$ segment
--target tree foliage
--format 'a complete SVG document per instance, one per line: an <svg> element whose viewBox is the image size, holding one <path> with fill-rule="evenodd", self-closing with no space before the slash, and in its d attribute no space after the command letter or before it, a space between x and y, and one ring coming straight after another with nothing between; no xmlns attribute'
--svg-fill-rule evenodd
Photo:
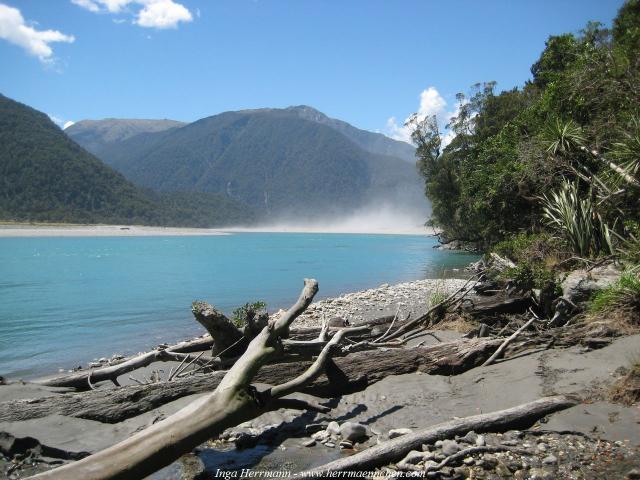
<svg viewBox="0 0 640 480"><path fill-rule="evenodd" d="M418 146L418 165L425 181L426 192L433 204L432 224L441 228L445 237L476 241L486 247L519 233L549 231L561 236L567 247L581 254L595 256L609 253L612 247L602 235L611 235L611 243L620 245L632 239L632 226L638 223L640 212L638 176L640 145L640 0L628 0L620 10L611 30L596 22L591 22L578 34L567 34L550 37L541 55L531 68L533 78L521 88L495 93L495 82L474 85L469 95L459 94L457 113L448 126L455 136L446 147L434 119L416 125L413 139ZM575 208L590 207L582 224L593 227L591 234L601 236L594 240L576 242L560 232L566 232L550 219L555 198L555 207L567 209L571 199ZM574 186L570 193L563 181Z"/></svg>

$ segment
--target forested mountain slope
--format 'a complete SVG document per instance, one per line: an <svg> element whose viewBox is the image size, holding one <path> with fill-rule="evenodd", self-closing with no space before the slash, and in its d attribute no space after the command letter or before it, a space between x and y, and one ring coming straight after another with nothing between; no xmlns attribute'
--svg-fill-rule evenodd
<svg viewBox="0 0 640 480"><path fill-rule="evenodd" d="M298 108L290 109L269 109L228 112L202 119L188 125L155 133L143 133L104 148L101 158L136 184L157 191L186 191L224 194L260 210L266 216L302 215L306 217L350 211L375 203L391 204L401 209L428 211L416 167L399 158L371 153L334 128L322 123L301 117Z"/></svg>
<svg viewBox="0 0 640 480"><path fill-rule="evenodd" d="M0 95L0 220L86 223L124 223L158 225L209 226L233 223L245 223L255 219L252 210L231 199L213 195L198 195L174 193L161 195L143 191L89 153L64 134L44 113Z"/></svg>

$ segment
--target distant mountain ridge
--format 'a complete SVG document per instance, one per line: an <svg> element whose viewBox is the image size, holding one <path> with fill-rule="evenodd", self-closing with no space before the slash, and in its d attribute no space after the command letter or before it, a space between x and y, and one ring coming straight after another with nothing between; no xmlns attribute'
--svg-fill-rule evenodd
<svg viewBox="0 0 640 480"><path fill-rule="evenodd" d="M66 133L90 152L99 157L108 146L114 143L121 142L137 135L144 133L152 133L159 132L185 125L185 123L173 120L165 119L158 120L148 119L119 119L109 118L101 120L82 120L77 122L65 129Z"/></svg>
<svg viewBox="0 0 640 480"><path fill-rule="evenodd" d="M400 158L409 162L415 165L416 160L415 153L415 147L407 143L392 139L380 133L359 129L344 121L328 117L328 116L312 107L303 105L288 107L286 110L293 112L302 118L327 125L343 134L359 145L362 148L372 153L391 156Z"/></svg>
<svg viewBox="0 0 640 480"><path fill-rule="evenodd" d="M134 224L205 227L248 224L256 219L254 212L245 205L223 195L182 193L178 192L158 193L144 191L130 182L122 175L106 165L73 141L45 114L0 94L0 219L14 221Z"/></svg>
<svg viewBox="0 0 640 480"><path fill-rule="evenodd" d="M371 132L365 132L338 120L334 120L309 107L293 107L285 109L261 109L222 113L185 125L154 132L145 132L105 144L97 155L139 186L162 192L182 191L224 194L262 212L267 217L310 215L314 216L344 213L371 204L391 203L399 208L427 211L427 204L415 165L401 158L372 152L376 144L383 145L385 151L411 146ZM65 132L85 147L87 132L80 136L72 127Z"/></svg>

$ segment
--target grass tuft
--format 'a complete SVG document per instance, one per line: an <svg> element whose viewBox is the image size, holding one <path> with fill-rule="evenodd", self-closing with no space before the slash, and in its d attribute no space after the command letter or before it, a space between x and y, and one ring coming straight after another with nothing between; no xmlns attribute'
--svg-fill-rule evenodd
<svg viewBox="0 0 640 480"><path fill-rule="evenodd" d="M622 275L618 281L597 293L594 297L589 308L590 313L604 313L620 309L640 311L640 278L636 272L627 272Z"/></svg>

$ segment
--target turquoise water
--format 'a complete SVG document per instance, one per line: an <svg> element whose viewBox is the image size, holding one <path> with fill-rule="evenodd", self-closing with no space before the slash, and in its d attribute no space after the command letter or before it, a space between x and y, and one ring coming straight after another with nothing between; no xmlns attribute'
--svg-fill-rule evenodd
<svg viewBox="0 0 640 480"><path fill-rule="evenodd" d="M190 313L191 302L196 299L206 300L228 313L246 301L265 300L270 310L289 306L297 298L304 276L319 280L321 298L389 283L441 276L444 271L464 266L477 258L471 255L434 250L435 239L422 236L378 235L243 233L225 236L187 237L0 238L0 375L11 378L27 378L52 372L116 353L131 354L164 342L179 340L203 332Z"/></svg>

